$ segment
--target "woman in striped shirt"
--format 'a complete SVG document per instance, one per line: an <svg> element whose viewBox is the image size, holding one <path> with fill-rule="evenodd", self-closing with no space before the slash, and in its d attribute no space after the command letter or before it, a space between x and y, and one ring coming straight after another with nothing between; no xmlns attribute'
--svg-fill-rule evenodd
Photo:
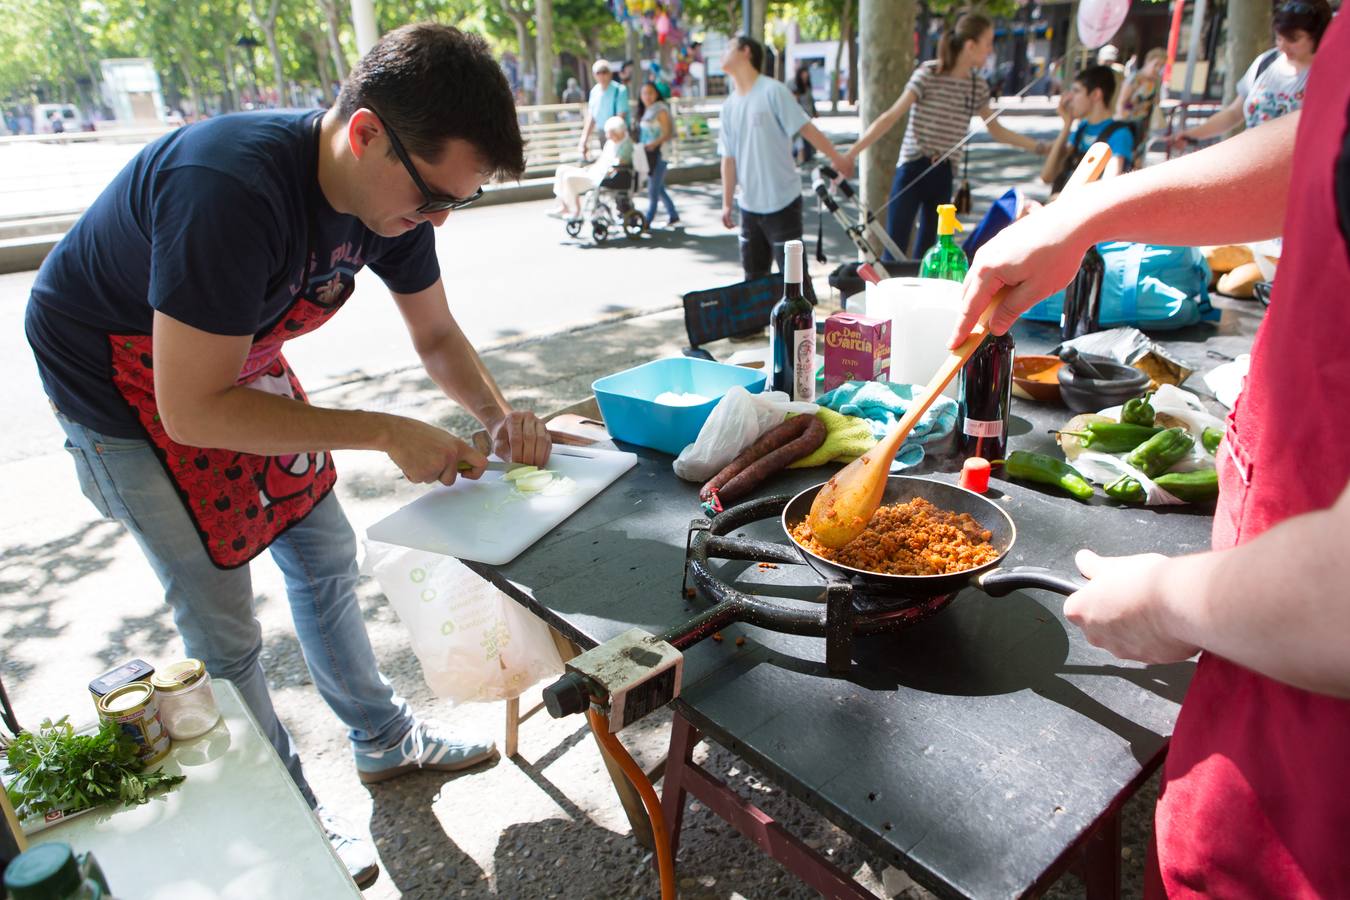
<svg viewBox="0 0 1350 900"><path fill-rule="evenodd" d="M919 219L918 235L911 256L918 259L936 240L936 206L951 201L953 180L951 160L946 160L931 169L932 163L959 143L968 133L971 116L978 114L983 120L992 115L988 84L976 74L993 50L994 31L990 20L977 14L964 14L941 36L938 59L919 64L902 94L889 110L872 122L857 143L848 152L848 160L852 161L910 111L888 207L887 230L898 246L908 252L915 218ZM1044 143L1010 130L991 120L987 127L994 140L1043 155L1047 149Z"/></svg>

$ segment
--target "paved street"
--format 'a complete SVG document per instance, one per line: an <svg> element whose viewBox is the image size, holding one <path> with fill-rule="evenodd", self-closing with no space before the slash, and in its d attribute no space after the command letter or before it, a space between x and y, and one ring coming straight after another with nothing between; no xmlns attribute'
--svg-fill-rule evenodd
<svg viewBox="0 0 1350 900"><path fill-rule="evenodd" d="M653 897L657 879L636 847L582 722L535 717L522 728L521 758L453 778L421 773L368 789L356 780L342 728L314 692L291 626L279 572L265 555L253 568L257 611L264 630L264 659L280 714L292 729L311 781L324 802L338 807L378 842L384 873L366 897ZM456 212L437 236L455 315L478 346L509 398L547 413L588 395L593 378L679 349L685 339L677 305L680 292L739 280L735 236L718 224L719 186L706 182L673 188L686 229L602 246L567 238L545 200ZM9 386L4 402L10 427L0 457L0 671L24 722L69 712L77 720L93 717L84 685L95 674L133 655L166 662L183 652L156 581L121 526L99 520L79 492L39 386L20 323L32 273L0 276L0 370ZM401 411L464 433L472 424L420 372L391 303L376 278L365 273L347 309L317 335L300 341L287 353L319 404ZM811 897L807 890L696 804L686 820L680 872L682 897ZM919 897L921 891L722 750L703 748L709 766L879 893ZM427 690L401 626L373 582L364 580L360 591L363 611L383 671L417 709L440 716L454 727L500 733L503 713L499 703L450 708ZM418 494L380 453L337 452L338 492L357 533ZM972 180L983 200L1035 175L1040 161L982 143L972 151ZM664 749L665 720L657 715L623 735L648 769ZM1145 813L1132 811L1127 876L1136 893ZM825 221L830 267L845 257L846 243L836 224ZM1044 137L1053 120L1026 116L1012 126ZM1054 893L1070 897L1082 889L1067 877Z"/></svg>

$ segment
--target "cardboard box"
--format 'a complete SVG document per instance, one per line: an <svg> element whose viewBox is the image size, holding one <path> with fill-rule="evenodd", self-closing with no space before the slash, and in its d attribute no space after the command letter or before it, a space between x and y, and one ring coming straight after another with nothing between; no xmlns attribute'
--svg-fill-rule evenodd
<svg viewBox="0 0 1350 900"><path fill-rule="evenodd" d="M848 381L886 381L889 375L891 343L891 321L870 318L847 312L837 312L827 318L824 330L824 390L829 391Z"/></svg>

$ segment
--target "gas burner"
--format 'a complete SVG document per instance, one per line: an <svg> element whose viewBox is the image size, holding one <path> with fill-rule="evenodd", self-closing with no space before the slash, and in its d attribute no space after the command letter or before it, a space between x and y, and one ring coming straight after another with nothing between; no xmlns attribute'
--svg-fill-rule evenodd
<svg viewBox="0 0 1350 900"><path fill-rule="evenodd" d="M714 604L708 610L661 637L682 650L737 620L782 633L826 637L826 668L833 674L846 673L850 669L854 637L905 628L947 607L955 593L920 599L889 596L876 585L854 580L820 578L822 585L815 607L786 605L772 598L742 592L714 574L709 561L716 559L805 566L804 558L789 544L730 537L730 533L754 521L779 518L792 497L784 495L746 502L725 510L711 519L699 518L690 523L687 539L685 579L681 587L688 596L691 578L697 593Z"/></svg>

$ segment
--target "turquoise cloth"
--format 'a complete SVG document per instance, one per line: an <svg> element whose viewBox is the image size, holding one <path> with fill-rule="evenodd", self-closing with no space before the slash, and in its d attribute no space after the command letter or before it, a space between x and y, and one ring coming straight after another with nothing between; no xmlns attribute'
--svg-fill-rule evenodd
<svg viewBox="0 0 1350 900"><path fill-rule="evenodd" d="M907 412L914 398L923 388L916 385L850 381L816 399L817 403L842 414L859 417L867 421L878 440ZM891 470L911 468L922 462L925 454L923 445L946 438L954 431L957 415L957 403L948 397L940 396L924 414L906 439L897 455Z"/></svg>

